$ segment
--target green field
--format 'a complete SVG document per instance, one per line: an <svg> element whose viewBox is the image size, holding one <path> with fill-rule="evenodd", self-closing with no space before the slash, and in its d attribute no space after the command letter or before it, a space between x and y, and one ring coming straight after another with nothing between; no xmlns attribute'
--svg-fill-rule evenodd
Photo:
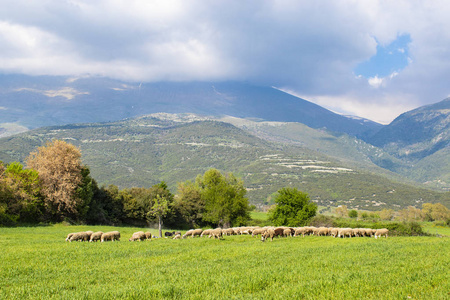
<svg viewBox="0 0 450 300"><path fill-rule="evenodd" d="M125 227L120 228L97 226L67 226L58 225L45 227L0 228L1 261L0 266L0 299L110 299L114 298L143 299L163 298L168 299L448 299L450 295L450 239L446 237L390 237L386 239L360 238L343 239L313 236L277 239L264 243L250 236L229 236L221 240L198 238L181 240L159 239L143 242L127 242L132 233L144 229ZM122 241L105 243L65 242L67 233L86 230L101 231L118 230L122 233Z"/></svg>

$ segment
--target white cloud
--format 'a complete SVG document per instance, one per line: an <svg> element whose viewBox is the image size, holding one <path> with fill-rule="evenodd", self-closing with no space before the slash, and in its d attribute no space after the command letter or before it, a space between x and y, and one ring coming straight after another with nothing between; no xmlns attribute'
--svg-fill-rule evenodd
<svg viewBox="0 0 450 300"><path fill-rule="evenodd" d="M428 1L361 1L353 0L331 1L282 1L264 0L243 2L235 0L200 1L196 0L72 0L68 1L52 0L35 1L17 0L3 0L0 16L0 72L79 76L83 74L93 74L134 81L185 80L244 80L260 84L279 86L310 97L306 100L325 99L337 110L352 110L366 116L378 106L405 108L404 102L420 105L438 101L449 95L450 58L450 3L444 0ZM360 63L375 55L377 43L387 46L401 34L409 34L412 40L408 47L410 65L395 75L382 78L374 77L367 80L355 77L352 71ZM345 100L350 94L352 101Z"/></svg>

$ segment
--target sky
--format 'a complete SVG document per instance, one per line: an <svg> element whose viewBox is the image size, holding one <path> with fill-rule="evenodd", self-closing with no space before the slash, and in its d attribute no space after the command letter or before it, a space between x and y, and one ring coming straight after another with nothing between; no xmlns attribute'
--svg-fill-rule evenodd
<svg viewBox="0 0 450 300"><path fill-rule="evenodd" d="M271 86L298 96L339 113L362 117L386 124L402 113L420 106L438 102L450 96L450 0L423 1L336 0L323 1L307 0L156 0L2 0L0 10L0 74L16 73L32 75L103 76L135 82L176 81L243 81L258 85Z"/></svg>

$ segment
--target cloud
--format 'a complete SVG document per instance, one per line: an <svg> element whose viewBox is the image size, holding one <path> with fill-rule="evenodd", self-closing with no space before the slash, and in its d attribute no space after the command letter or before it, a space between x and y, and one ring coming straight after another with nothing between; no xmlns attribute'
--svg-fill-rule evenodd
<svg viewBox="0 0 450 300"><path fill-rule="evenodd" d="M364 1L350 0L336 1L260 0L256 1L144 0L69 0L65 1L55 0L32 1L20 0L4 0L0 14L0 72L77 76L88 74L106 76L129 81L194 80L240 80L292 90L308 99L330 108L364 116L373 115L374 107L381 106L400 112L415 106L436 102L450 94L448 83L445 79L450 77L450 37L449 24L450 4L446 1ZM395 68L386 74L376 74L360 77L354 71L357 66L375 56L379 47L386 47L397 40L399 36L411 37L407 48L403 45L389 50L394 55L407 54L407 66L399 70ZM385 120L384 115L373 120ZM395 71L397 76L390 76Z"/></svg>

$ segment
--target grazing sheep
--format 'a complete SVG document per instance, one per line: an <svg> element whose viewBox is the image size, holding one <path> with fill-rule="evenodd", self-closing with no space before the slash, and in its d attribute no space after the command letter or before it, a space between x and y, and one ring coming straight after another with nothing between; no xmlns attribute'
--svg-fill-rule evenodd
<svg viewBox="0 0 450 300"><path fill-rule="evenodd" d="M75 233L69 238L69 242L76 241L89 241L90 237L90 235L88 233L84 232L77 232L79 233Z"/></svg>
<svg viewBox="0 0 450 300"><path fill-rule="evenodd" d="M182 237L183 239L188 237L191 236L192 236L194 229L191 229L187 231Z"/></svg>
<svg viewBox="0 0 450 300"><path fill-rule="evenodd" d="M340 228L340 230L338 232L338 237L346 238L345 237L347 236L351 238L352 236L352 228Z"/></svg>
<svg viewBox="0 0 450 300"><path fill-rule="evenodd" d="M92 242L95 242L101 240L101 237L103 233L102 231L97 231L99 232L96 232L92 234L91 233L90 240L88 241Z"/></svg>
<svg viewBox="0 0 450 300"><path fill-rule="evenodd" d="M221 228L217 228L213 230L212 229L209 235L209 238L213 237L215 239L220 239L222 236L222 230Z"/></svg>
<svg viewBox="0 0 450 300"><path fill-rule="evenodd" d="M144 232L142 231L137 232L133 233L132 237L128 240L131 241L142 241L146 239L146 236Z"/></svg>
<svg viewBox="0 0 450 300"><path fill-rule="evenodd" d="M376 239L383 236L384 235L386 239L388 236L388 234L389 230L385 228L381 228L383 229L377 229L375 233L375 239Z"/></svg>
<svg viewBox="0 0 450 300"><path fill-rule="evenodd" d="M337 235L338 237L338 235L340 228L333 228L335 227L329 229L329 235L335 238Z"/></svg>
<svg viewBox="0 0 450 300"><path fill-rule="evenodd" d="M145 239L147 240L151 240L152 236L151 232L145 232Z"/></svg>
<svg viewBox="0 0 450 300"><path fill-rule="evenodd" d="M212 231L214 230L212 229L207 229L203 231L200 236L202 237L207 236L209 236Z"/></svg>
<svg viewBox="0 0 450 300"><path fill-rule="evenodd" d="M165 237L170 237L175 235L175 231L171 232L165 232L164 236L165 234Z"/></svg>
<svg viewBox="0 0 450 300"><path fill-rule="evenodd" d="M284 228L283 232L283 236L286 237L292 237L295 232L293 228Z"/></svg>
<svg viewBox="0 0 450 300"><path fill-rule="evenodd" d="M240 227L240 233L241 235L245 234L248 235L252 233L253 229L252 227Z"/></svg>
<svg viewBox="0 0 450 300"><path fill-rule="evenodd" d="M70 239L75 233L69 233L66 238L66 241L69 241Z"/></svg>
<svg viewBox="0 0 450 300"><path fill-rule="evenodd" d="M197 236L201 237L200 236L203 231L202 229L197 229L193 230L191 237L193 238L193 237Z"/></svg>
<svg viewBox="0 0 450 300"><path fill-rule="evenodd" d="M297 236L301 234L303 238L305 235L305 234L309 233L309 231L310 229L306 227L297 227L299 228L295 229L294 236Z"/></svg>
<svg viewBox="0 0 450 300"><path fill-rule="evenodd" d="M235 232L233 228L229 228L227 229L223 229L222 231L222 235L226 235L224 236L230 235L234 235L235 233Z"/></svg>
<svg viewBox="0 0 450 300"><path fill-rule="evenodd" d="M112 232L103 233L101 237L101 242L108 241L108 240L113 241L117 240L118 242L120 239L120 232L116 231L112 231Z"/></svg>
<svg viewBox="0 0 450 300"><path fill-rule="evenodd" d="M181 237L182 239L181 234L174 234L176 235L172 238L175 239L181 239Z"/></svg>
<svg viewBox="0 0 450 300"><path fill-rule="evenodd" d="M252 231L252 237L254 237L264 233L267 229L267 227L263 227L265 228L257 228Z"/></svg>
<svg viewBox="0 0 450 300"><path fill-rule="evenodd" d="M234 227L232 228L234 232L234 235L240 235L241 234L240 229L239 227Z"/></svg>
<svg viewBox="0 0 450 300"><path fill-rule="evenodd" d="M330 229L326 227L319 227L317 233L318 236L327 236L329 233Z"/></svg>
<svg viewBox="0 0 450 300"><path fill-rule="evenodd" d="M277 236L283 236L285 228L279 227L275 228L270 228L265 231L261 236L261 241L263 241L263 242L268 238L270 237L272 242L273 240L273 238Z"/></svg>

